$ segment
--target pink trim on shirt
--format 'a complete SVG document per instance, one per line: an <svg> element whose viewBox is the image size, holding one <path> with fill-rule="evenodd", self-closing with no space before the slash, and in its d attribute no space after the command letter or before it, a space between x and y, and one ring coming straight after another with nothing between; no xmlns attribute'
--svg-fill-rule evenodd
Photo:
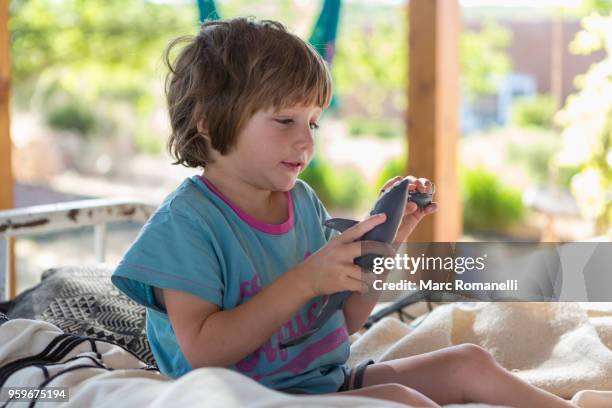
<svg viewBox="0 0 612 408"><path fill-rule="evenodd" d="M226 197L209 181L204 177L198 174L198 176L210 190L234 210L235 213L244 221L249 225L254 228L265 233L277 235L283 234L289 231L293 228L294 222L293 204L291 195L289 191L286 192L289 217L286 221L280 224L271 224L260 221L249 215L239 208Z"/></svg>

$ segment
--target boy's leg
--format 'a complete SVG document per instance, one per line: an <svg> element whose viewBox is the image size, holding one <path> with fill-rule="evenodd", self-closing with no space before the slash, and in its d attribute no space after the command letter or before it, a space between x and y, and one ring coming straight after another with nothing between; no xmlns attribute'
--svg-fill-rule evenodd
<svg viewBox="0 0 612 408"><path fill-rule="evenodd" d="M403 385L395 383L384 384L374 385L354 390L339 392L333 395L350 395L380 399L418 407L432 407L439 408L439 405L434 402L430 399L419 392Z"/></svg>
<svg viewBox="0 0 612 408"><path fill-rule="evenodd" d="M465 403L474 402L504 405L515 407L576 407L570 402L529 384L508 371L498 364L487 351L473 344L463 344L415 356L388 361L368 366L364 376L364 387L388 383L399 383L418 391L441 405L452 403Z"/></svg>

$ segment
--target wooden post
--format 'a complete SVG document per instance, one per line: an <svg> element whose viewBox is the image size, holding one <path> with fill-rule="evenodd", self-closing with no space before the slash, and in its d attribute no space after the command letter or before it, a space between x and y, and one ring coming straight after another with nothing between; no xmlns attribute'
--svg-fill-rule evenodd
<svg viewBox="0 0 612 408"><path fill-rule="evenodd" d="M10 45L8 25L9 15L9 0L0 0L0 210L14 208L13 183L11 153L10 122ZM10 285L8 289L9 297L14 297L16 289L15 285L14 242L13 238L8 238L6 247L7 251L6 258L10 275L9 279ZM5 282L1 282L0 287L4 287Z"/></svg>
<svg viewBox="0 0 612 408"><path fill-rule="evenodd" d="M13 198L13 193L11 161L10 117L10 52L8 24L8 0L0 0L0 209L6 209L14 207Z"/></svg>
<svg viewBox="0 0 612 408"><path fill-rule="evenodd" d="M439 207L438 212L422 221L410 237L410 242L459 242L462 232L461 197L459 193L458 175L459 95L459 38L461 30L460 8L457 0L410 0L409 9L409 70L408 115L407 120L409 156L407 165L408 173L415 176L428 178L436 184L435 200Z"/></svg>

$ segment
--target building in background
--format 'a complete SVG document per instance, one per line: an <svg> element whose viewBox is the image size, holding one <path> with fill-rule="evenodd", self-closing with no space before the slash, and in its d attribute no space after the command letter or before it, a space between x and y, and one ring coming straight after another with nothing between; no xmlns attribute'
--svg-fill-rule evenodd
<svg viewBox="0 0 612 408"><path fill-rule="evenodd" d="M511 68L511 72L499 81L499 86L495 94L472 99L464 98L462 102L462 129L464 133L481 130L494 126L504 126L510 124L512 119L512 106L518 99L542 94L554 96L558 92L559 106L563 106L567 97L576 91L574 79L577 75L584 74L592 63L599 61L605 56L602 51L587 55L576 55L570 52L569 46L580 28L579 19L558 21L551 17L527 21L522 17L518 17L495 20L497 24L509 31L512 39L507 50ZM479 31L482 26L481 21L467 14L464 29L468 31ZM559 79L558 91L556 91L554 82L556 75ZM559 53L556 62L554 57L555 51ZM560 25L555 29L555 23Z"/></svg>

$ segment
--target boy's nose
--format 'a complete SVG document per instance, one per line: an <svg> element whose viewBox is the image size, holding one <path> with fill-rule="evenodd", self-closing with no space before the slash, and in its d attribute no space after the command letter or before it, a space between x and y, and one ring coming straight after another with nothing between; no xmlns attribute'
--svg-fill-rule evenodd
<svg viewBox="0 0 612 408"><path fill-rule="evenodd" d="M305 128L307 129L301 129L298 134L296 139L296 143L299 147L303 147L310 148L314 146L314 131L310 129L310 127Z"/></svg>

